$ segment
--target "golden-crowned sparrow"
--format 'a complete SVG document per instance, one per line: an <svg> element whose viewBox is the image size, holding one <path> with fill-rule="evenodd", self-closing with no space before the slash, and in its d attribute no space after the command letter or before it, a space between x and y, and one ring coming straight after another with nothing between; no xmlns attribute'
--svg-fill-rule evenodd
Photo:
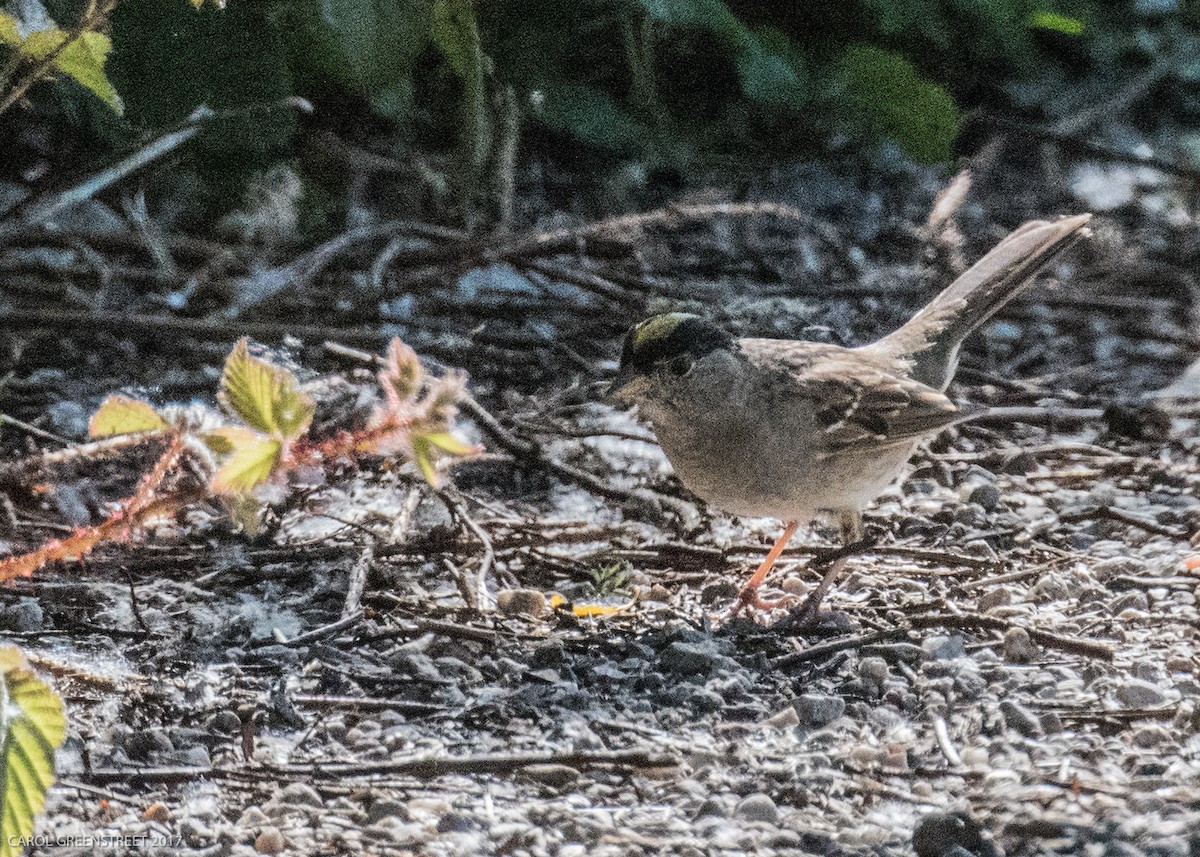
<svg viewBox="0 0 1200 857"><path fill-rule="evenodd" d="M756 591L800 523L828 512L838 520L846 543L862 539L862 510L899 477L918 443L983 411L978 406L957 405L943 393L955 373L961 341L1028 285L1039 268L1087 233L1088 213L1052 221L1032 221L1015 230L898 330L872 344L855 348L795 340L734 337L698 316L678 312L655 316L633 327L624 339L618 375L610 389L611 398L636 404L653 425L658 440L683 484L710 504L735 515L775 517L785 522L785 529L732 607L734 614L749 605L764 606ZM811 619L846 559L834 561L802 610Z"/></svg>

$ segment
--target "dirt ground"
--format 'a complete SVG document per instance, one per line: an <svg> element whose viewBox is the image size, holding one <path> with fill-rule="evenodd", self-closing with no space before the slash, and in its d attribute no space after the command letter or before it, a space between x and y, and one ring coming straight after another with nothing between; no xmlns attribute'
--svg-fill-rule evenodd
<svg viewBox="0 0 1200 857"><path fill-rule="evenodd" d="M596 226L559 215L497 246L388 223L263 270L236 256L211 288L224 313L166 315L160 297L169 287L136 243L85 218L77 241L10 245L0 411L33 429L5 425L0 473L0 549L19 551L103 517L105 506L131 489L151 453L43 457L58 436L77 441L99 399L129 389L161 403L211 399L221 360L241 334L284 349L325 393L368 385L371 353L398 334L432 362L469 369L472 395L461 428L488 451L455 469L454 486L436 494L407 469L379 461L340 470L279 506L266 534L240 535L217 505L198 505L130 544L105 545L84 563L54 565L0 591L0 637L18 642L66 699L71 723L37 854L190 854L539 855L1054 855L1190 857L1200 853L1200 617L1191 537L1200 527L1194 387L1185 374L1195 355L1197 234L1192 180L1118 162L1067 160L1016 136L973 163L973 186L949 233L925 224L945 176L913 167L796 165L747 190L753 207L706 198ZM644 425L598 400L626 324L661 308L701 309L738 332L859 344L896 327L958 269L1026 219L1097 209L1093 239L1053 265L1041 284L972 339L952 395L997 409L922 448L907 479L867 512L876 547L853 557L820 629L795 630L786 614L712 622L779 531L779 523L709 513L674 478ZM802 595L817 576L809 564L834 534L816 526L788 551L768 587ZM180 238L171 245L183 277L210 265L217 248ZM611 615L575 615L570 604L624 605ZM479 584L503 609L468 608Z"/></svg>

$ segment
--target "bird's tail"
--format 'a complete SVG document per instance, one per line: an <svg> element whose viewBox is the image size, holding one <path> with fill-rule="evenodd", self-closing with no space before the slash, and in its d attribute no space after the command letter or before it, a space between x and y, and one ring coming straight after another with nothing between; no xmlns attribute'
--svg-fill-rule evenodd
<svg viewBox="0 0 1200 857"><path fill-rule="evenodd" d="M906 357L913 362L911 373L916 379L936 389L945 390L957 367L959 347L964 339L1031 283L1036 272L1057 255L1089 233L1086 226L1092 215L1083 214L1052 221L1032 221L1015 230L943 291L901 328L866 349L882 350L892 357Z"/></svg>

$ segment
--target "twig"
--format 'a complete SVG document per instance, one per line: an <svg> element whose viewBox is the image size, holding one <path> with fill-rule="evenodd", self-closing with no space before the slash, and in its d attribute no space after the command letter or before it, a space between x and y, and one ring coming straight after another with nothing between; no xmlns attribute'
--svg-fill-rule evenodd
<svg viewBox="0 0 1200 857"><path fill-rule="evenodd" d="M363 550L358 558L351 568L347 583L347 590L341 616L343 621L357 614L361 615L361 599L365 586L366 579L374 561L374 550L372 545L368 544Z"/></svg>
<svg viewBox="0 0 1200 857"><path fill-rule="evenodd" d="M1074 523L1099 519L1106 519L1131 526L1153 534L1181 540L1185 540L1189 537L1187 532L1172 527L1166 526L1124 510L1110 506L1095 506L1060 515L1058 520L1063 523Z"/></svg>
<svg viewBox="0 0 1200 857"><path fill-rule="evenodd" d="M266 641L257 641L249 644L249 648L259 648L266 645L278 644L290 647L295 647L305 645L345 629L351 627L363 618L364 611L360 609L353 613L327 625L319 627L289 640L283 637L281 633L277 631L273 639Z"/></svg>
<svg viewBox="0 0 1200 857"><path fill-rule="evenodd" d="M96 784L119 783L182 783L205 779L248 779L256 781L275 781L282 777L295 777L303 779L343 779L355 777L395 774L410 775L425 780L453 774L511 773L533 765L558 764L579 768L610 766L633 768L662 768L678 766L679 762L675 756L642 749L557 753L489 754L461 757L433 756L390 762L341 762L306 765L260 766L237 768L186 766L152 768L94 769L84 777Z"/></svg>
<svg viewBox="0 0 1200 857"><path fill-rule="evenodd" d="M0 425L9 424L29 434L42 439L51 441L66 446L70 446L72 441L51 432L46 431L9 415L4 413L0 412Z"/></svg>
<svg viewBox="0 0 1200 857"><path fill-rule="evenodd" d="M955 768L963 767L963 762L952 742L949 733L947 723L943 717L935 714L933 718L934 733L941 752L951 766Z"/></svg>
<svg viewBox="0 0 1200 857"><path fill-rule="evenodd" d="M495 561L495 553L490 535L471 517L462 501L444 489L438 493L442 500L452 512L480 541L483 547L483 555L473 585L464 585L464 597L469 607L485 612L490 611L494 606L487 588L487 580Z"/></svg>
<svg viewBox="0 0 1200 857"><path fill-rule="evenodd" d="M361 710L376 711L390 710L409 715L420 715L444 713L448 708L444 705L417 701L345 696L298 694L294 694L289 697L293 703L321 709L348 707Z"/></svg>

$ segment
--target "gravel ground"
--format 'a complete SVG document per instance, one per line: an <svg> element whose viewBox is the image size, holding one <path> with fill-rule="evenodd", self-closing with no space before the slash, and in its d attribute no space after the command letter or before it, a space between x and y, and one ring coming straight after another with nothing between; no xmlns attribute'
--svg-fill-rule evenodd
<svg viewBox="0 0 1200 857"><path fill-rule="evenodd" d="M493 453L458 470L456 491L437 497L402 473L345 473L294 506L271 539L246 540L203 509L134 547L108 547L83 568L51 569L0 594L0 628L33 656L67 701L72 727L39 834L48 838L39 854L94 854L100 846L142 854L599 855L1044 855L1191 857L1200 853L1197 569L1188 537L1200 527L1195 433L1187 399L1151 399L1189 364L1195 339L1184 240L1196 223L1167 226L1164 179L1098 221L1096 241L1055 269L1060 286L1012 309L973 342L955 394L1024 413L960 427L918 454L910 479L884 496L867 516L877 547L853 558L818 631L791 631L786 612L720 624L712 621L778 531L777 522L714 517L688 498L633 417L592 402L589 383L553 361L611 361L614 336L627 319L539 310L570 354L547 347L539 374L511 384L506 367L460 351L481 401L512 433L537 442L540 459L522 461L490 435L480 415L466 421ZM689 289L699 303L736 288L717 313L740 330L858 342L895 325L928 294L916 226L937 185L933 175L915 172L886 193L807 166L790 177L792 195L834 200L813 210L858 237L850 256L802 229L712 227L677 243L648 239L642 263L662 271L684 258L741 259L746 244L774 248L774 279L726 272ZM768 586L800 596L814 581L813 547L831 543L821 527L794 542ZM1066 201L1007 194L1003 222L1094 204L1083 163ZM43 375L62 432L103 393L95 366L68 397L54 372ZM86 521L97 476L56 488L42 520ZM961 215L971 257L991 243L997 208L973 201ZM503 609L482 614L465 608L458 583L481 571ZM598 475L614 496L599 496L541 465L548 459ZM546 600L553 591L573 602L628 605L612 615L579 616ZM350 579L366 577L361 606L340 624ZM435 333L408 330L415 344L448 360ZM503 291L504 273L474 274ZM890 227L863 214L883 207Z"/></svg>

